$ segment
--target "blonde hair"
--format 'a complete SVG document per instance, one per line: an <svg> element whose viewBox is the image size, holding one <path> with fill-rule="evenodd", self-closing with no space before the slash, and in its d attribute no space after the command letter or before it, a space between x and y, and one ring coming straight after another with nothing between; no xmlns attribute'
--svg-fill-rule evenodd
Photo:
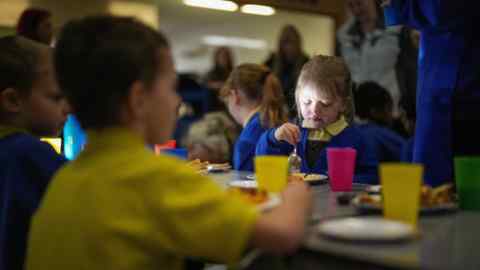
<svg viewBox="0 0 480 270"><path fill-rule="evenodd" d="M304 65L301 71L297 84L295 92L295 98L300 120L302 117L299 104L299 95L302 90L307 87L311 87L313 88L326 98L333 100L339 97L345 109L342 113L349 123L353 123L354 113L354 108L351 77L348 67L342 58L337 57L318 55L315 56Z"/></svg>
<svg viewBox="0 0 480 270"><path fill-rule="evenodd" d="M207 113L201 120L193 124L190 128L187 135L183 140L182 144L188 147L197 144L204 145L211 151L213 151L212 155L220 157L225 162L229 162L231 154L233 150L233 143L236 139L239 133L235 124L224 112Z"/></svg>
<svg viewBox="0 0 480 270"><path fill-rule="evenodd" d="M233 70L220 92L220 96L224 99L230 95L230 91L234 89L242 92L248 100L259 102L260 106L260 118L262 125L271 128L278 126L287 121L287 113L281 84L279 80L267 67L256 64L242 64Z"/></svg>

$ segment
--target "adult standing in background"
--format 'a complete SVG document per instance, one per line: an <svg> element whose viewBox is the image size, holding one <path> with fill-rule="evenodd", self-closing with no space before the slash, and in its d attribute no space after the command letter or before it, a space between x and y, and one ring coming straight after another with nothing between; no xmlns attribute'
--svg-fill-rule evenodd
<svg viewBox="0 0 480 270"><path fill-rule="evenodd" d="M16 30L18 35L22 36L29 39L42 43L49 46L52 45L53 37L53 25L51 19L51 14L48 10L37 8L27 8L21 15L18 21Z"/></svg>
<svg viewBox="0 0 480 270"><path fill-rule="evenodd" d="M413 153L413 161L425 164L425 183L433 185L437 185L453 180L453 156L480 155L480 130L475 125L479 123L480 107L480 72L478 66L480 62L480 30L476 21L480 7L480 1L474 0L453 1L449 0L392 0L384 1L386 22L390 25L404 24L418 29L421 34L419 58L419 62L416 128Z"/></svg>
<svg viewBox="0 0 480 270"><path fill-rule="evenodd" d="M373 0L347 0L347 7L352 16L339 30L337 34L337 38L339 43L337 47L337 54L344 58L351 72L353 81L358 84L368 81L372 81L377 83L388 90L393 99L393 105L394 116L398 115L398 105L402 94L399 85L396 70L397 62L400 51L399 37L400 28L386 30L380 6Z"/></svg>
<svg viewBox="0 0 480 270"><path fill-rule="evenodd" d="M213 59L213 66L210 70L205 77L205 83L208 88L216 91L220 90L232 71L234 67L234 63L232 51L229 47L222 47L217 48L214 52Z"/></svg>
<svg viewBox="0 0 480 270"><path fill-rule="evenodd" d="M294 92L295 90L297 81L302 67L309 59L303 49L303 40L297 28L292 25L285 25L282 29L278 43L278 48L276 53L271 54L267 61L265 63L275 74L279 78L281 82L288 108L290 117L294 117L298 115L296 113Z"/></svg>

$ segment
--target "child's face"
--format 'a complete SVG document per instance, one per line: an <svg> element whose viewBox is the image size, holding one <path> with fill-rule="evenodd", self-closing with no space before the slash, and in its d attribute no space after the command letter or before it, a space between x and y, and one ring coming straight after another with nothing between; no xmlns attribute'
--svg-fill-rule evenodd
<svg viewBox="0 0 480 270"><path fill-rule="evenodd" d="M299 105L302 117L304 118L303 126L309 128L323 128L335 122L340 118L341 114L344 110L344 107L342 103L339 98L333 98L331 99L327 98L314 88L310 86L305 86L301 91L298 96L299 100Z"/></svg>
<svg viewBox="0 0 480 270"><path fill-rule="evenodd" d="M162 49L159 56L162 62L157 77L153 83L152 88L147 92L147 96L145 104L145 115L144 115L146 130L145 134L147 142L151 144L158 144L163 143L170 138L174 130L177 118L177 114L180 103L180 99L176 92L176 79L177 79L172 57L169 49Z"/></svg>
<svg viewBox="0 0 480 270"><path fill-rule="evenodd" d="M57 84L54 72L51 53L46 51L40 58L39 73L37 78L34 82L29 96L23 101L23 108L21 113L26 125L26 128L34 134L38 136L53 137L58 136L63 128L69 112L69 107L65 98L61 92Z"/></svg>

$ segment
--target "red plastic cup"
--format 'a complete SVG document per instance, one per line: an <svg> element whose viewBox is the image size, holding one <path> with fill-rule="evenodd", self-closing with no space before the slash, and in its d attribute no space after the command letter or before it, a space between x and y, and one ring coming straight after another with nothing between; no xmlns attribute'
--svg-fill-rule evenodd
<svg viewBox="0 0 480 270"><path fill-rule="evenodd" d="M327 148L327 153L328 171L330 186L332 191L337 192L344 192L352 190L352 186L356 160L356 150L352 148Z"/></svg>

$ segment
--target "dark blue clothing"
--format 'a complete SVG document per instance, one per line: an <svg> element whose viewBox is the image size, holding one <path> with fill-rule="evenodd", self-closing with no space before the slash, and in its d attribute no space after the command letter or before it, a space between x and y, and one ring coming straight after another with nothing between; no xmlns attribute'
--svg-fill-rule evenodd
<svg viewBox="0 0 480 270"><path fill-rule="evenodd" d="M66 162L65 158L57 154L49 144L42 142L37 138L23 133L16 133L0 139L0 252L0 269L11 270L22 270L23 266L30 223L31 218L38 206L49 182L56 171Z"/></svg>
<svg viewBox="0 0 480 270"><path fill-rule="evenodd" d="M244 127L235 144L233 158L233 166L235 170L243 171L247 171L254 172L254 159L256 146L258 141L260 137L267 129L262 126L260 119L260 114L256 113L248 122L246 126Z"/></svg>
<svg viewBox="0 0 480 270"><path fill-rule="evenodd" d="M302 161L301 171L307 173L327 174L327 156L326 149L329 147L350 147L356 149L357 153L354 182L372 184L378 184L378 177L377 173L378 161L373 145L363 134L357 126L349 126L340 133L332 138L321 151L314 167L310 168L308 165L306 155L306 148L308 136L308 130L304 128L301 129L301 139L297 146L298 155L301 157ZM262 135L257 145L256 155L289 155L293 150L293 146L286 142L276 140L274 134L276 129L270 129Z"/></svg>
<svg viewBox="0 0 480 270"><path fill-rule="evenodd" d="M402 150L401 157L401 162L412 163L413 161L413 152L414 142L413 138L410 138L405 144Z"/></svg>
<svg viewBox="0 0 480 270"><path fill-rule="evenodd" d="M377 154L378 160L380 162L396 162L400 161L401 157L401 153L405 143L405 139L391 130L372 123L358 125L359 128L366 137L371 140Z"/></svg>
<svg viewBox="0 0 480 270"><path fill-rule="evenodd" d="M416 126L413 155L413 161L425 165L425 183L434 186L453 180L453 157L463 155L480 155L480 144L477 140L480 136L480 129L473 127L477 124L480 113L480 74L478 66L480 62L480 29L477 22L480 8L480 1L476 0L455 1L451 0L392 0L391 5L385 8L386 22L391 25L402 24L418 29L421 33L421 38L419 56L419 64Z"/></svg>

